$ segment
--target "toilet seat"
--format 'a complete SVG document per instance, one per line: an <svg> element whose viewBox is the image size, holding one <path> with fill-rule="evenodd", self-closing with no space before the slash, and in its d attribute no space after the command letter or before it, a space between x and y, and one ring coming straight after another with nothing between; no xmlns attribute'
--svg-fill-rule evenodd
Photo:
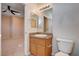
<svg viewBox="0 0 79 59"><path fill-rule="evenodd" d="M54 55L57 56L70 56L67 54L62 52L58 52Z"/></svg>

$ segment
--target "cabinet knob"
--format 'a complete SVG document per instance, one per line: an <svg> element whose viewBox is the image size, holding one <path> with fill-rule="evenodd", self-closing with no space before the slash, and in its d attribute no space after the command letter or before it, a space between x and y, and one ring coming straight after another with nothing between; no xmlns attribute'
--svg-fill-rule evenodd
<svg viewBox="0 0 79 59"><path fill-rule="evenodd" d="M51 47L53 45L49 45L46 47Z"/></svg>

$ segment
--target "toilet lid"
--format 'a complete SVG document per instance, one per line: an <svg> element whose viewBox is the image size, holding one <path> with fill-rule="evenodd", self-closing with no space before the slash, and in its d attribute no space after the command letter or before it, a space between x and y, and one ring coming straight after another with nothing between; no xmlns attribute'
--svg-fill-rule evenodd
<svg viewBox="0 0 79 59"><path fill-rule="evenodd" d="M54 55L56 56L70 56L68 54L61 52L59 52Z"/></svg>

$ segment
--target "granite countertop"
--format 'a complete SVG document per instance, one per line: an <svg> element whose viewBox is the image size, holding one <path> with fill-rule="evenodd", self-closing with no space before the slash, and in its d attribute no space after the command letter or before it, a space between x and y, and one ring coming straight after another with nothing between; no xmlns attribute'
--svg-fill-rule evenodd
<svg viewBox="0 0 79 59"><path fill-rule="evenodd" d="M38 33L37 33L35 34L36 33L31 33L30 36L31 37L33 38L44 39L52 38L52 34L45 34L39 33L39 34L42 34L41 36L36 36L34 35L38 35ZM44 37L42 37L43 34L44 35L47 35Z"/></svg>

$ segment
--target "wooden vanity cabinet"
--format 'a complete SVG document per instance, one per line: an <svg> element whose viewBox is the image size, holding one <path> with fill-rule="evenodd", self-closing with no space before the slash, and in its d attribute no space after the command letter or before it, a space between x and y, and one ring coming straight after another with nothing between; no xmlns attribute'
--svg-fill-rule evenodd
<svg viewBox="0 0 79 59"><path fill-rule="evenodd" d="M46 38L39 38L31 37L30 35L30 51L31 55L40 56L50 56L52 53L52 37Z"/></svg>

